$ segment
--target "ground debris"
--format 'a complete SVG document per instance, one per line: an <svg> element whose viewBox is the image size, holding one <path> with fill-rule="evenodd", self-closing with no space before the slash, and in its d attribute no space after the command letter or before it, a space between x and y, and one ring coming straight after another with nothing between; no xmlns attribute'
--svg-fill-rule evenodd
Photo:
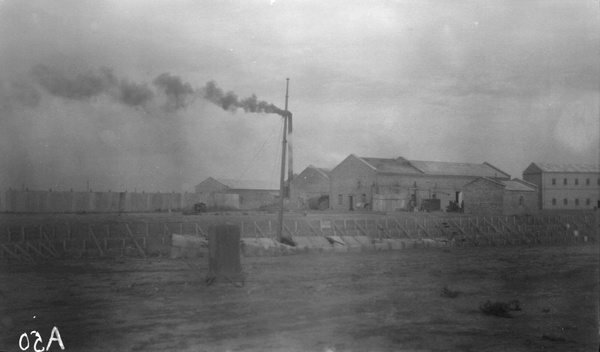
<svg viewBox="0 0 600 352"><path fill-rule="evenodd" d="M493 315L499 317L510 318L514 317L508 312L513 311L521 311L520 304L519 300L514 300L507 303L499 301L493 302L488 300L483 304L479 308L481 312L487 315Z"/></svg>
<svg viewBox="0 0 600 352"><path fill-rule="evenodd" d="M458 297L462 292L460 291L454 291L450 289L446 284L442 289L442 293L441 294L443 297L454 298Z"/></svg>
<svg viewBox="0 0 600 352"><path fill-rule="evenodd" d="M556 342L565 342L563 343L575 342L573 341L560 336L552 335L548 335L544 334L543 336L542 334L542 339L551 341Z"/></svg>

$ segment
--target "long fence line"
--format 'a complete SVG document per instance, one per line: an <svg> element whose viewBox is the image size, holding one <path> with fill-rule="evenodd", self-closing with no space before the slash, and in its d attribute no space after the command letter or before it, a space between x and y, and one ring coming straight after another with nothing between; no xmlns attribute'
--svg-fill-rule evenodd
<svg viewBox="0 0 600 352"><path fill-rule="evenodd" d="M501 217L497 216L481 217L418 217L414 216L354 219L337 219L333 218L311 219L304 218L284 220L285 235L292 238L307 237L366 237L374 242L386 239L397 239L412 243L425 242L457 246L491 246L525 244L566 244L584 242L597 242L600 225L600 215L596 213L576 215L543 215L531 217ZM29 260L65 257L112 257L125 256L140 257L169 255L172 233L206 237L212 224L220 223L214 219L201 221L157 222L112 222L108 223L60 222L35 225L7 226L0 229L0 259L15 260ZM243 238L262 238L273 239L277 237L277 223L273 220L249 220L241 218L226 221L239 226Z"/></svg>
<svg viewBox="0 0 600 352"><path fill-rule="evenodd" d="M45 213L75 213L80 212L103 213L132 212L150 212L182 209L192 207L195 203L203 202L208 206L216 206L239 207L239 196L234 194L226 194L222 193L212 194L181 193L141 192L109 192L53 191L20 190L0 190L0 212L9 212L34 214Z"/></svg>

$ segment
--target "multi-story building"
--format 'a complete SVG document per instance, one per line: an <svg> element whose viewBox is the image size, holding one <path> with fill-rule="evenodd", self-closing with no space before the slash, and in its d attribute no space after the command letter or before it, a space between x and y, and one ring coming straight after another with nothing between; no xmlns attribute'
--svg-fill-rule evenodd
<svg viewBox="0 0 600 352"><path fill-rule="evenodd" d="M543 163L533 162L523 172L523 179L538 186L540 190L538 202L540 208L547 210L558 209L562 210L569 209L576 210L593 209L600 206L600 169L599 165L587 164L559 164Z"/></svg>

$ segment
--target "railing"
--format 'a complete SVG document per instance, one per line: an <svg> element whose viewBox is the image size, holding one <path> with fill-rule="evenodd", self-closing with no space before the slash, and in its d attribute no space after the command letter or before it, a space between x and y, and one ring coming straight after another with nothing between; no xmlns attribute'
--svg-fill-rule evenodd
<svg viewBox="0 0 600 352"><path fill-rule="evenodd" d="M600 215L596 213L576 215L547 215L519 217L415 216L407 214L397 217L367 218L305 218L284 220L284 233L290 236L336 236L349 237L364 236L374 239L399 239L409 241L437 241L459 246L494 246L524 244L568 244L584 242L597 242L600 225ZM97 257L130 256L140 257L169 255L172 234L183 234L206 237L211 226L217 222L208 218L203 221L153 222L149 221L131 222L87 223L82 222L64 223L47 223L40 225L7 226L0 229L0 259L23 260L48 259L62 257ZM276 220L228 219L227 222L239 225L243 238L276 238Z"/></svg>

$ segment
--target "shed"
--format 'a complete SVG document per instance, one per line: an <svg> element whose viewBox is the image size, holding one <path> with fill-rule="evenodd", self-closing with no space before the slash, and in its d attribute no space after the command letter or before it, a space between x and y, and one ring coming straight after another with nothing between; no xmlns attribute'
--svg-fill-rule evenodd
<svg viewBox="0 0 600 352"><path fill-rule="evenodd" d="M263 206L273 205L278 200L279 190L273 183L257 180L245 180L217 179L210 176L195 187L195 192L199 194L206 194L210 195L226 193L227 194L237 194L239 197L239 208L248 210L253 209L257 209Z"/></svg>
<svg viewBox="0 0 600 352"><path fill-rule="evenodd" d="M294 209L313 209L324 210L329 209L330 177L329 178L330 169L320 168L310 165L305 169L290 182L290 207Z"/></svg>
<svg viewBox="0 0 600 352"><path fill-rule="evenodd" d="M464 212L468 214L483 215L500 215L504 216L534 214L539 211L537 200L538 198L538 188L533 184L519 179L505 180L495 180L485 177L480 177L468 183L463 187L464 199Z"/></svg>

